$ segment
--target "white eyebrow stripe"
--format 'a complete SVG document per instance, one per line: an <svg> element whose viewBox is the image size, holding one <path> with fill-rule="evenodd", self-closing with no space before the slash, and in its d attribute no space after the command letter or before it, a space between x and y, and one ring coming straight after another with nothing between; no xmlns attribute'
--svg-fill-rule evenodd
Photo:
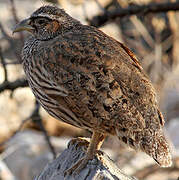
<svg viewBox="0 0 179 180"><path fill-rule="evenodd" d="M58 17L55 15L50 15L43 13L36 15L32 15L31 18L41 17L45 17L51 19L56 19Z"/></svg>

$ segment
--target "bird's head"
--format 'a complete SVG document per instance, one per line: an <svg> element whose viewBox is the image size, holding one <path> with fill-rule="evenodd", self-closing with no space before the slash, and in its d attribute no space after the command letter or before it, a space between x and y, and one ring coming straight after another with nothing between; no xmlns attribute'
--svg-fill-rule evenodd
<svg viewBox="0 0 179 180"><path fill-rule="evenodd" d="M80 22L74 19L66 13L65 12L63 9L58 8L54 6L43 6L38 9L28 18L23 20L14 27L13 33L23 31L28 31L32 33L37 39L41 40L45 40L52 39L61 33L63 33L71 29L77 25Z"/></svg>

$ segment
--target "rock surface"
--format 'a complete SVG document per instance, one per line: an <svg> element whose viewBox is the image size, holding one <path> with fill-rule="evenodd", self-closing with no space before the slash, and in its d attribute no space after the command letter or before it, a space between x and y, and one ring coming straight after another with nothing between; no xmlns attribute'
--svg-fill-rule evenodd
<svg viewBox="0 0 179 180"><path fill-rule="evenodd" d="M126 175L112 162L107 155L102 152L96 157L92 160L90 160L85 168L78 174L73 174L64 176L64 172L71 167L71 166L85 155L84 147L86 147L89 143L86 139L76 138L71 140L68 144L68 148L63 151L60 156L53 161L54 162L49 163L39 176L34 180L60 180L64 179L69 180L118 180L135 180L135 178L134 177L130 177Z"/></svg>

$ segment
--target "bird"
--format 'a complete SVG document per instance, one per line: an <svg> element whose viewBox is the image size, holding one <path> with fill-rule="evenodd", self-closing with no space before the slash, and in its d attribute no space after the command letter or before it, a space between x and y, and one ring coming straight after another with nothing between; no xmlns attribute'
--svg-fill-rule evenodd
<svg viewBox="0 0 179 180"><path fill-rule="evenodd" d="M168 167L172 165L171 151L163 130L165 120L159 108L156 92L151 82L133 52L127 46L111 37L95 27L83 24L68 14L62 9L57 6L46 5L39 8L35 11L27 18L18 23L14 28L13 32L27 31L32 34L25 43L22 52L22 64L30 87L40 105L53 117L68 124L91 131L92 135L89 145L84 157L74 164L69 170L76 172L84 168L89 160L96 156L105 138L110 135L117 136L119 140L135 150L139 150L144 152L154 159L160 167Z"/></svg>

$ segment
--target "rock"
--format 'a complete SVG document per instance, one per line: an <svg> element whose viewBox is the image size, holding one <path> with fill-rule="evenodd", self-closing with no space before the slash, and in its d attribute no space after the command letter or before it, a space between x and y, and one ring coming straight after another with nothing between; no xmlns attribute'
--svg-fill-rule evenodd
<svg viewBox="0 0 179 180"><path fill-rule="evenodd" d="M101 151L100 155L99 155L93 159L88 162L87 166L83 169L81 171L79 174L74 174L70 175L68 174L64 177L64 172L72 166L76 162L84 156L85 154L84 148L86 148L86 150L89 143L86 139L79 138L75 138L70 141L67 148L62 152L60 156L58 156L55 160L48 164L42 172L35 180L64 180L62 179L71 180L135 180L135 178L134 177L130 177L122 172L113 162L106 154Z"/></svg>

